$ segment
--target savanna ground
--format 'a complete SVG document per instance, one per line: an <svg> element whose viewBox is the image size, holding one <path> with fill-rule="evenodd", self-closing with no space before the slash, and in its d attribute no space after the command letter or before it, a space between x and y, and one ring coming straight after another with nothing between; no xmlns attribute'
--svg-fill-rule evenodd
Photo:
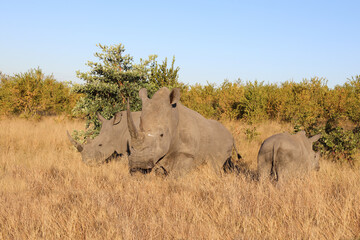
<svg viewBox="0 0 360 240"><path fill-rule="evenodd" d="M47 118L41 121L28 121L20 119L0 119L0 239L360 239L360 184L359 167L351 168L346 165L340 165L321 159L321 170L303 179L294 179L281 187L268 183L259 184L241 175L231 174L217 176L205 167L179 179L162 178L151 175L143 175L129 176L126 160L114 162L97 167L87 167L81 161L80 155L67 140L66 130L83 129L84 123L80 121L72 121L60 118ZM239 150L252 171L256 169L256 156L261 143L267 137L275 133L292 130L290 125L268 122L256 125L256 129L241 122L224 123L233 133Z"/></svg>

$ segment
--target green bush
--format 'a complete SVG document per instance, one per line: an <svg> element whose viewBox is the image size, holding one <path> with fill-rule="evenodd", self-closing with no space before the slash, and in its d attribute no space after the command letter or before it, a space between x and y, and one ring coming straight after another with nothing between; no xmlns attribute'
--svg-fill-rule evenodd
<svg viewBox="0 0 360 240"><path fill-rule="evenodd" d="M355 160L354 156L358 149L360 144L360 128L356 127L351 130L344 129L344 128L339 126L337 120L331 119L326 122L325 126L319 126L308 129L309 135L313 135L321 133L321 137L315 145L315 150L320 152L322 155L335 162L345 162L349 163L353 165Z"/></svg>
<svg viewBox="0 0 360 240"><path fill-rule="evenodd" d="M350 79L345 83L343 88L342 88L346 95L345 98L345 111L346 115L351 121L359 123L360 121L360 75L356 75L358 76L353 77Z"/></svg>
<svg viewBox="0 0 360 240"><path fill-rule="evenodd" d="M70 92L70 86L66 83L56 81L52 75L44 75L41 69L32 69L24 73L16 74L13 76L7 76L1 73L0 92L0 113L7 115L15 115L25 117L38 117L46 115L53 115L65 113L66 114L70 114L72 108L73 108L78 96Z"/></svg>
<svg viewBox="0 0 360 240"><path fill-rule="evenodd" d="M205 86L202 86L198 84L194 84L196 85L190 87L188 86L183 86L182 90L181 99L182 103L186 106L193 110L198 112L205 117L208 118L218 119L220 114L219 113L220 109L218 103L218 92L214 84L209 84Z"/></svg>
<svg viewBox="0 0 360 240"><path fill-rule="evenodd" d="M226 80L222 83L218 91L218 96L220 116L217 117L231 120L241 119L241 112L243 112L244 103L245 99L245 88L241 83L240 79L233 83Z"/></svg>

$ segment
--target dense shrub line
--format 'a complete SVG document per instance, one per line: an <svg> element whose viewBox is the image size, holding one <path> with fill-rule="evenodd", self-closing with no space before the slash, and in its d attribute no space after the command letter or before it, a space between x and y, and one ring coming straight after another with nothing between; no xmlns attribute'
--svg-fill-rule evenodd
<svg viewBox="0 0 360 240"><path fill-rule="evenodd" d="M71 93L71 87L66 83L56 81L52 75L44 75L41 69L37 68L38 69L30 69L28 72L16 74L12 76L5 75L0 73L0 114L5 115L13 115L27 118L30 117L38 117L47 115L70 114L79 96L75 94Z"/></svg>
<svg viewBox="0 0 360 240"><path fill-rule="evenodd" d="M289 122L301 125L307 128L330 119L336 119L349 120L356 124L360 122L360 75L350 79L342 86L337 86L332 89L327 86L327 81L323 78L314 77L309 80L305 79L298 83L292 81L288 81L280 84L265 84L257 81L244 83L240 80L233 82L225 80L219 87L212 84L202 85L196 84L192 86L183 86L182 99L183 104L209 118L234 120L243 119L251 123L269 119Z"/></svg>

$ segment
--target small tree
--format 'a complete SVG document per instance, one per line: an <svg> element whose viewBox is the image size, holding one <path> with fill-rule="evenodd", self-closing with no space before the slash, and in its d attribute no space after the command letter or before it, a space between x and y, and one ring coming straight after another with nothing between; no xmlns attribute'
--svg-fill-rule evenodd
<svg viewBox="0 0 360 240"><path fill-rule="evenodd" d="M109 46L99 44L97 45L102 51L95 53L95 57L99 58L99 62L88 61L87 65L92 69L88 72L77 72L78 78L84 80L86 84L76 84L72 87L74 92L83 94L73 110L75 114L86 117L86 127L89 128L91 124L93 129L88 131L85 135L92 133L97 134L99 130L100 124L95 113L99 113L109 120L116 112L126 109L127 98L130 98L130 103L132 111L137 111L141 110L141 102L137 92L142 88L146 88L150 96L161 87L164 86L174 87L178 85L178 74L179 68L174 68L174 57L171 67L167 69L167 59L161 64L157 64L157 55L150 55L147 60L141 59L139 64L134 63L133 57L125 53L125 47L121 44Z"/></svg>
<svg viewBox="0 0 360 240"><path fill-rule="evenodd" d="M154 61L152 66L150 69L149 81L155 85L155 88L159 89L160 88L166 86L164 87L172 88L179 87L180 85L178 81L178 75L179 67L175 67L175 58L174 56L170 67L171 68L168 68L167 63L167 57L163 62L163 63L159 65L156 61Z"/></svg>

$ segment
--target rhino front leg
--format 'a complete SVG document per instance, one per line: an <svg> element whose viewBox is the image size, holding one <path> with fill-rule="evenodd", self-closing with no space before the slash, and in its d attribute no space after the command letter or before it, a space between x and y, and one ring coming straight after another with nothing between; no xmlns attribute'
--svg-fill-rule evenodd
<svg viewBox="0 0 360 240"><path fill-rule="evenodd" d="M161 167L169 174L175 178L180 177L185 175L195 168L196 166L193 155L185 153L178 153L176 154L172 154L174 155L168 157L161 163Z"/></svg>
<svg viewBox="0 0 360 240"><path fill-rule="evenodd" d="M153 172L154 172L156 176L160 176L164 177L168 175L168 171L166 170L164 166L158 165L160 166L155 166L153 170Z"/></svg>

